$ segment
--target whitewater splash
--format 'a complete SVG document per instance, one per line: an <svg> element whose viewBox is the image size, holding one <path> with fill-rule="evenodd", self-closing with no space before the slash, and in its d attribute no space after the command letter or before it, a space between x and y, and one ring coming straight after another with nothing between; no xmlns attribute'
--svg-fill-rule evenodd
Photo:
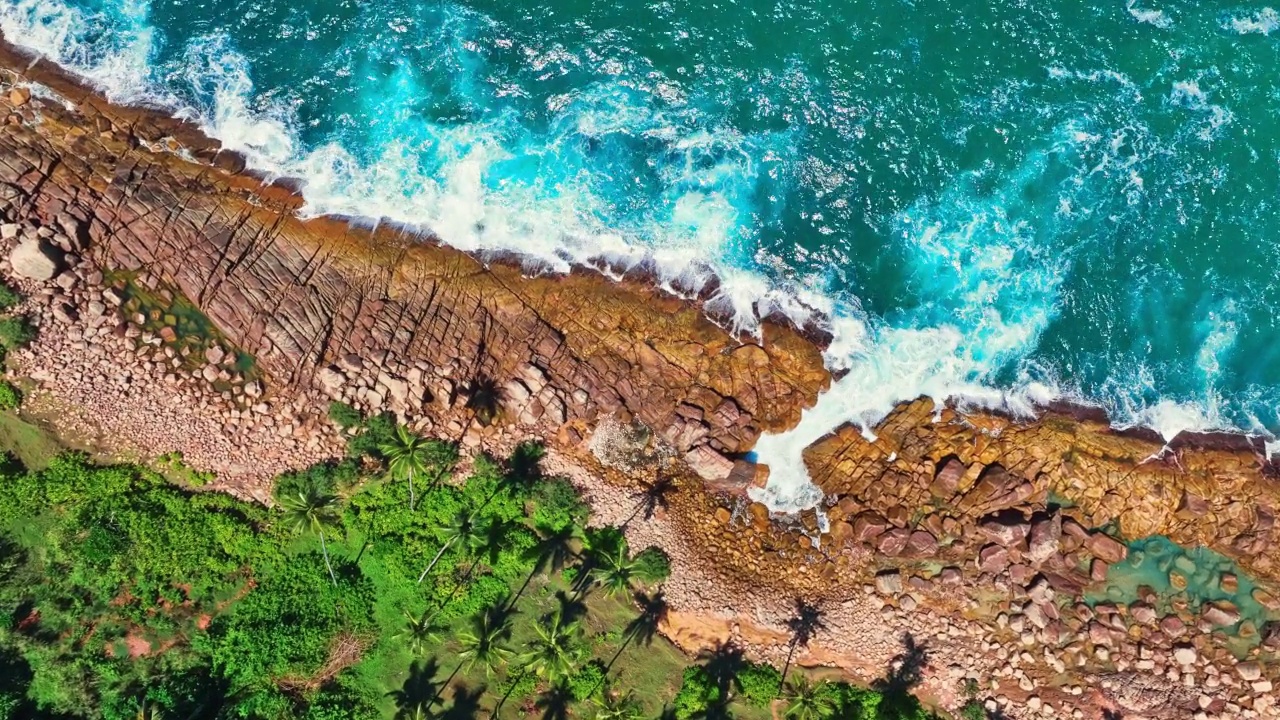
<svg viewBox="0 0 1280 720"><path fill-rule="evenodd" d="M674 294L697 295L718 279L707 307L738 332L755 333L760 317L779 313L799 325L823 316L834 338L824 357L831 370L846 373L790 433L761 437L755 454L772 468L769 486L752 494L780 513L812 508L822 500L801 462L803 449L841 424L854 423L868 434L899 403L920 397L1026 415L1057 398L1102 406L1119 425L1150 425L1170 440L1182 431L1240 428L1264 433L1280 419L1234 411L1218 388L1227 378L1246 314L1228 301L1202 311L1188 385L1172 400L1160 393L1168 372L1134 354L1085 387L1075 375L1094 368L1065 366L1035 354L1078 291L1067 286L1074 263L1088 264L1078 237L1150 203L1151 162L1176 152L1132 114L1109 119L1067 103L1056 127L1023 150L1014 168L985 163L952 173L942 190L912 196L880 223L911 295L872 313L865 308L844 247L771 246L761 228L778 225L788 197L803 190L825 201L800 213L820 237L863 231L846 217L862 199L848 188L857 163L804 154L806 123L837 128L844 143L857 143L885 110L839 94L822 108L810 100L797 105L804 122L765 122L741 131L723 110L737 99L683 82L628 54L521 42L499 32L484 48L476 40L494 21L455 4L391 14L333 49L337 62L313 62L308 79L344 90L339 108L321 112L290 91L293 79L276 67L276 84L258 89L254 65L225 31L178 39L157 35L148 4L139 0L100 0L97 12L60 0L0 0L0 27L10 41L19 42L82 74L116 101L160 105L197 124L267 174L301 179L306 213L390 219L428 230L455 247L475 252L517 251L531 272L561 272L581 264L615 275L643 266ZM1155 95L1178 120L1177 142L1215 144L1242 122L1211 89L1212 77L1189 73L1154 87L1111 67L1078 67L1057 59L1037 72L1052 88L1084 84L1109 97L1105 108L1130 108ZM1015 82L984 100L983 121L948 130L949 140L985 134L995 143L1008 142L1001 114L1021 104ZM813 82L789 60L786 71L759 80L803 99ZM1184 24L1130 0L1120 12L1162 34ZM1274 28L1274 11L1220 21L1231 32L1268 35ZM519 71L557 88L535 102L498 62L504 52ZM431 47L423 64L396 55L402 48ZM1258 391L1249 407L1275 407L1272 396ZM891 154L894 143L882 139L872 150ZM764 115L776 111L761 94Z"/></svg>

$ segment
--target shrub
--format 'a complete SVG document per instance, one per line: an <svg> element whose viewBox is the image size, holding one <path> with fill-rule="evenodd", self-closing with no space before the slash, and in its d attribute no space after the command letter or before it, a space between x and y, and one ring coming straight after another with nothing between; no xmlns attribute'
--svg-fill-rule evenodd
<svg viewBox="0 0 1280 720"><path fill-rule="evenodd" d="M22 296L6 284L0 282L0 310L8 310L18 305L22 301Z"/></svg>
<svg viewBox="0 0 1280 720"><path fill-rule="evenodd" d="M673 702L675 717L679 720L688 720L696 715L704 712L715 702L719 700L719 690L715 685L706 670L699 666L688 667L684 672L681 686Z"/></svg>
<svg viewBox="0 0 1280 720"><path fill-rule="evenodd" d="M780 672L774 667L766 663L747 663L737 672L736 679L743 696L749 704L758 707L766 707L779 696L779 690L782 681Z"/></svg>
<svg viewBox="0 0 1280 720"><path fill-rule="evenodd" d="M393 440L395 435L396 423L394 416L388 413L384 413L364 420L360 424L360 432L348 441L348 456L355 458L366 456L382 460L383 456L379 448Z"/></svg>
<svg viewBox="0 0 1280 720"><path fill-rule="evenodd" d="M22 397L21 392L13 385L6 381L0 381L0 410L12 410L17 408L21 405Z"/></svg>
<svg viewBox="0 0 1280 720"><path fill-rule="evenodd" d="M605 667L599 659L594 659L578 669L570 679L569 684L571 693L576 700L583 701L598 693L603 686L605 675Z"/></svg>
<svg viewBox="0 0 1280 720"><path fill-rule="evenodd" d="M662 549L652 546L645 549L635 556L635 575L646 583L655 584L664 582L670 575L671 570L669 557Z"/></svg>
<svg viewBox="0 0 1280 720"><path fill-rule="evenodd" d="M535 505L534 518L535 525L553 530L559 530L571 524L582 524L589 514L589 509L570 482L563 478L550 478L540 483L534 493L533 501Z"/></svg>
<svg viewBox="0 0 1280 720"><path fill-rule="evenodd" d="M5 317L0 319L0 346L7 350L12 350L20 348L28 344L35 337L36 331L24 317Z"/></svg>
<svg viewBox="0 0 1280 720"><path fill-rule="evenodd" d="M342 402L335 402L330 403L328 410L328 417L337 425L345 430L357 427L363 422L363 418L359 411L350 405Z"/></svg>

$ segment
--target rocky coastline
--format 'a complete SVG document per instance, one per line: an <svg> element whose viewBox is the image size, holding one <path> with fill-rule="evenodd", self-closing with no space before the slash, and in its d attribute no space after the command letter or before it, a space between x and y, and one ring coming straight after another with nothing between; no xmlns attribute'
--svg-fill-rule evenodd
<svg viewBox="0 0 1280 720"><path fill-rule="evenodd" d="M33 384L24 410L95 448L138 458L179 451L192 468L217 474L210 487L265 501L272 476L340 453L342 438L325 414L334 399L369 412L390 411L423 432L494 452L535 437L551 448L550 464L588 492L600 521L624 524L634 544L663 546L674 559L667 636L690 651L731 640L759 657L781 660L791 647L788 625L799 601L818 610L823 622L796 660L872 681L903 652L905 636L929 653L921 692L949 710L960 706L966 678L1001 717L1280 718L1274 681L1280 673L1280 551L1273 541L1280 486L1271 465L1252 444L1210 440L1167 447L1142 433L1116 433L1101 419L1052 409L1032 422L936 407L926 399L901 406L877 428L874 443L852 428L839 429L807 450L806 464L829 498L822 512L780 522L742 492L766 472L742 458L762 432L789 428L830 384L815 333L767 321L758 340L734 337L706 317L697 303L670 296L637 277L614 282L594 272L528 278L516 264L482 261L395 227L360 228L339 218L297 219L300 197L287 181L266 183L197 129L152 111L114 106L67 74L0 42L0 241L5 275L29 297L25 310L41 330L33 346L11 356L10 374ZM673 486L647 522L631 521L643 490L661 477ZM501 401L495 423L476 423L473 398L488 394ZM1181 553L1138 544L1154 536L1217 555Z"/></svg>

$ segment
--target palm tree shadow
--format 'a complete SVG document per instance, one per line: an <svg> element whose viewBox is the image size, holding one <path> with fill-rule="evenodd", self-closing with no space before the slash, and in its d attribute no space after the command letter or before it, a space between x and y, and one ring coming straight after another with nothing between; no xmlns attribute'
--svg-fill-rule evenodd
<svg viewBox="0 0 1280 720"><path fill-rule="evenodd" d="M670 495L674 494L677 489L674 479L663 475L658 475L653 482L646 483L642 489L631 496L637 503L636 507L631 514L622 524L624 528L628 525L638 516L642 516L645 521L652 520L658 509L668 510Z"/></svg>
<svg viewBox="0 0 1280 720"><path fill-rule="evenodd" d="M571 623L582 619L586 616L588 609L585 601L589 591L589 586L579 594L570 595L563 590L558 590L555 595L558 605L558 609L565 623Z"/></svg>
<svg viewBox="0 0 1280 720"><path fill-rule="evenodd" d="M430 709L437 698L442 687L436 680L441 668L434 657L425 661L415 660L410 667L409 674L401 688L388 693L396 705L398 717L419 717L431 714Z"/></svg>
<svg viewBox="0 0 1280 720"><path fill-rule="evenodd" d="M476 720L480 711L480 701L485 695L487 688L483 684L472 691L460 685L453 688L452 706L438 716L440 720Z"/></svg>
<svg viewBox="0 0 1280 720"><path fill-rule="evenodd" d="M797 648L807 646L817 632L826 628L822 611L816 606L800 598L795 598L795 614L784 623L792 633L792 639L782 673L783 683L786 678Z"/></svg>
<svg viewBox="0 0 1280 720"><path fill-rule="evenodd" d="M562 682L551 687L541 694L535 702L535 707L542 710L541 720L568 720L570 708L575 699L569 687Z"/></svg>
<svg viewBox="0 0 1280 720"><path fill-rule="evenodd" d="M744 651L731 642L719 642L712 648L699 653L698 658L707 674L719 692L719 697L723 700L728 698L732 683L736 682L738 674L745 664Z"/></svg>
<svg viewBox="0 0 1280 720"><path fill-rule="evenodd" d="M920 701L911 692L923 679L923 673L928 665L928 652L925 646L916 642L910 632L902 635L903 652L894 658L885 677L873 683L873 688L881 692L883 697L881 705L882 710L889 713L886 717L910 717L920 709Z"/></svg>

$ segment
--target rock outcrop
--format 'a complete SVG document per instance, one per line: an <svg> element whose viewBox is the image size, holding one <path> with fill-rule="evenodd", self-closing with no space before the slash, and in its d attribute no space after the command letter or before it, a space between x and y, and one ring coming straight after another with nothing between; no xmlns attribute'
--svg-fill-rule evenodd
<svg viewBox="0 0 1280 720"><path fill-rule="evenodd" d="M674 451L706 459L708 474L751 447L762 431L787 428L830 382L817 347L793 328L764 322L758 339L735 337L708 320L697 303L678 299L638 279L615 283L588 269L565 276L528 276L511 260L482 261L404 228L379 225L372 230L337 218L298 219L302 197L285 181L270 184L243 172L243 162L188 125L148 111L113 106L56 67L0 43L0 64L16 88L35 82L69 100L68 106L10 92L0 109L8 118L0 142L0 202L44 228L58 228L106 272L127 273L146 288L170 287L186 296L237 346L254 357L277 392L315 388L375 411L387 406L403 415L466 402L479 391L495 398L505 415L546 435L583 436L602 417L634 418L661 432ZM19 275L47 280L55 270L43 240L31 240L10 256Z"/></svg>

